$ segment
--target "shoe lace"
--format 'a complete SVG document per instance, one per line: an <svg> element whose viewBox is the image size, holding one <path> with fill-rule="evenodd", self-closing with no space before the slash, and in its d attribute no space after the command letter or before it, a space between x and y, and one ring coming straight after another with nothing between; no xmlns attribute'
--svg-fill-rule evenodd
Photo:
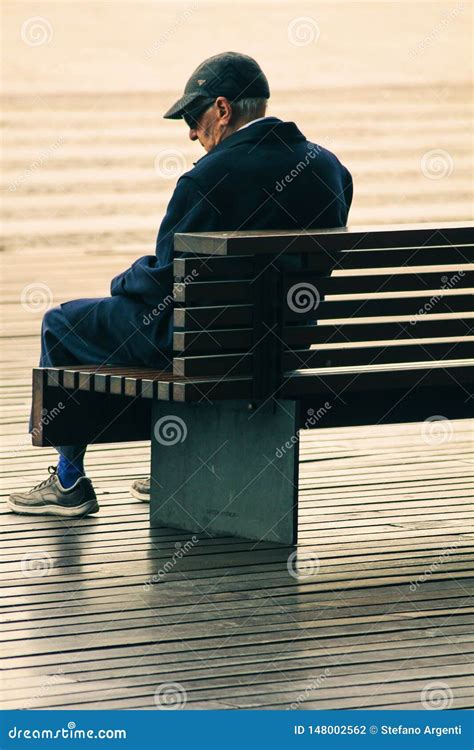
<svg viewBox="0 0 474 750"><path fill-rule="evenodd" d="M52 484L57 476L57 466L52 465L48 467L49 477L41 482L32 489L32 491L39 489Z"/></svg>

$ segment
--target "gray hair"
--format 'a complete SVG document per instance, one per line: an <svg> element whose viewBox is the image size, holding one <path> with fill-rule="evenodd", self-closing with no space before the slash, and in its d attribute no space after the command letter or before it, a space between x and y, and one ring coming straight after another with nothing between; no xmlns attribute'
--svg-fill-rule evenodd
<svg viewBox="0 0 474 750"><path fill-rule="evenodd" d="M258 98L254 97L252 98L244 98L232 103L233 113L235 120L241 121L239 120L249 121L265 115L268 99L259 97Z"/></svg>

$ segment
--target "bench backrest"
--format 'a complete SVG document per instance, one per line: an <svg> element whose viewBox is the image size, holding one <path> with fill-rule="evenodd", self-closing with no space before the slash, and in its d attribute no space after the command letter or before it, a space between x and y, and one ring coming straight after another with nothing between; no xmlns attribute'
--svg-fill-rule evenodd
<svg viewBox="0 0 474 750"><path fill-rule="evenodd" d="M318 381L327 374L338 378L338 387L354 379L354 372L387 373L384 382L390 384L390 371L397 370L396 380L403 385L403 370L409 385L411 374L429 363L431 383L439 383L446 364L466 363L473 353L474 232L471 226L452 224L437 228L405 225L391 227L299 232L208 233L175 235L174 374L184 379L173 386L177 400L200 400L204 397L265 399L272 395L302 397L318 389Z"/></svg>

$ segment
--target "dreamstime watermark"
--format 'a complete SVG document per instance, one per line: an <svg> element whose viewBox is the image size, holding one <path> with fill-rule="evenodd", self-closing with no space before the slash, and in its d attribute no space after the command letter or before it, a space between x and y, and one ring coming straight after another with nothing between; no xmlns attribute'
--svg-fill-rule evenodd
<svg viewBox="0 0 474 750"><path fill-rule="evenodd" d="M188 21L191 16L196 12L199 6L198 2L194 2L194 3L186 7L177 17L174 23L160 35L160 37L149 47L145 51L145 58L149 59L154 55L158 53L161 48L172 38L183 24Z"/></svg>
<svg viewBox="0 0 474 750"><path fill-rule="evenodd" d="M317 555L311 552L307 552L301 549L298 549L289 554L287 561L287 570L290 575L297 580L316 576L319 572L320 568L320 561Z"/></svg>
<svg viewBox="0 0 474 750"><path fill-rule="evenodd" d="M178 177L186 170L187 166L186 158L184 154L180 149L172 148L164 148L156 156L154 162L155 171L159 177L167 179L174 179Z"/></svg>
<svg viewBox="0 0 474 750"><path fill-rule="evenodd" d="M20 301L22 308L28 312L35 313L44 312L51 307L53 300L53 293L49 286L41 282L34 282L24 286L21 292Z"/></svg>
<svg viewBox="0 0 474 750"><path fill-rule="evenodd" d="M64 672L62 667L59 667L55 673L51 675L47 675L40 687L36 690L35 694L26 700L22 705L22 709L32 709L42 698L46 697L57 684L62 684L64 681Z"/></svg>
<svg viewBox="0 0 474 750"><path fill-rule="evenodd" d="M420 698L422 706L426 710L445 710L452 707L454 700L454 695L452 689L447 683L440 681L434 681L426 684L422 689Z"/></svg>
<svg viewBox="0 0 474 750"><path fill-rule="evenodd" d="M315 409L311 408L307 410L307 417L302 428L300 429L309 429L315 426L317 423L333 406L327 401L316 411ZM288 440L275 451L276 458L282 458L286 453L289 450L299 441L299 433L292 435Z"/></svg>
<svg viewBox="0 0 474 750"><path fill-rule="evenodd" d="M327 401L317 410L310 408L307 411L307 417L303 425L303 429L309 429L315 426L316 424L333 406Z"/></svg>
<svg viewBox="0 0 474 750"><path fill-rule="evenodd" d="M443 295L441 293L432 296L417 312L410 320L410 325L415 326L421 317L422 318L427 314L443 299ZM465 271L459 270L450 277L443 275L441 278L441 286L440 290L448 290L456 287L460 280L465 276Z"/></svg>
<svg viewBox="0 0 474 750"><path fill-rule="evenodd" d="M57 416L65 409L65 404L62 402L58 402L58 404L51 409L43 408L41 411L41 416L39 420L39 423L35 425L30 434L31 434L32 438L37 438L42 434L43 428L47 426L52 423Z"/></svg>
<svg viewBox="0 0 474 750"><path fill-rule="evenodd" d="M445 149L432 149L423 155L420 163L422 174L427 178L433 180L442 179L451 175L454 168L454 162L452 156Z"/></svg>
<svg viewBox="0 0 474 750"><path fill-rule="evenodd" d="M154 436L158 443L164 446L172 446L184 442L187 436L187 427L183 419L175 415L167 415L158 419L154 426Z"/></svg>
<svg viewBox="0 0 474 750"><path fill-rule="evenodd" d="M288 710L295 710L303 703L309 699L311 693L323 686L325 682L331 675L331 671L329 667L326 667L323 672L314 679L310 680L304 690L297 698L288 708Z"/></svg>
<svg viewBox="0 0 474 750"><path fill-rule="evenodd" d="M149 591L153 584L160 583L167 574L171 572L179 561L184 558L187 553L199 542L198 538L194 535L193 537L182 545L180 542L176 542L175 549L172 556L151 578L144 582L143 587L144 591Z"/></svg>
<svg viewBox="0 0 474 750"><path fill-rule="evenodd" d="M305 157L296 164L295 167L280 180L275 183L275 190L278 192L282 192L286 187L288 185L305 170L312 160L316 158L323 148L315 143L308 151Z"/></svg>
<svg viewBox="0 0 474 750"><path fill-rule="evenodd" d="M65 136L60 136L55 142L46 147L46 148L39 152L38 157L29 165L27 169L20 173L20 175L10 182L8 188L10 192L14 192L25 183L27 182L29 178L37 172L54 154L63 143Z"/></svg>
<svg viewBox="0 0 474 750"><path fill-rule="evenodd" d="M320 36L320 29L315 19L308 16L300 16L291 20L287 28L287 34L289 42L294 45L300 47L307 46L318 41Z"/></svg>
<svg viewBox="0 0 474 750"><path fill-rule="evenodd" d="M23 435L18 441L14 450L15 451L20 451L32 445L32 440L39 437L43 432L43 428L51 424L61 411L65 408L65 404L63 402L59 402L56 406L49 410L44 407L41 411L41 415L38 423L33 428L30 433Z"/></svg>
<svg viewBox="0 0 474 750"><path fill-rule="evenodd" d="M53 27L49 19L41 16L34 16L27 19L22 23L21 30L21 39L27 46L36 47L50 43L53 37Z"/></svg>
<svg viewBox="0 0 474 750"><path fill-rule="evenodd" d="M421 435L424 442L428 445L440 445L450 441L452 439L453 431L453 427L451 421L446 417L442 415L433 415L428 418L422 423L421 430Z"/></svg>
<svg viewBox="0 0 474 750"><path fill-rule="evenodd" d="M312 284L308 282L300 282L291 286L287 293L287 305L293 312L303 314L317 309L320 303L320 295L318 289Z"/></svg>
<svg viewBox="0 0 474 750"><path fill-rule="evenodd" d="M10 739L36 739L43 740L66 739L99 739L118 740L127 739L127 731L124 729L115 729L111 728L105 729L82 729L77 727L75 721L69 721L66 727L62 727L58 729L44 728L39 729L35 728L28 729L13 727L7 732Z"/></svg>
<svg viewBox="0 0 474 750"><path fill-rule="evenodd" d="M156 707L160 710L176 710L183 709L187 702L187 694L185 688L180 683L174 682L169 683L163 683L156 688L154 695L154 700Z"/></svg>
<svg viewBox="0 0 474 750"><path fill-rule="evenodd" d="M439 555L436 561L432 563L429 567L425 569L423 573L418 576L414 581L410 582L410 590L414 592L418 589L420 585L427 581L449 558L451 554L459 548L459 542L454 542Z"/></svg>
<svg viewBox="0 0 474 750"><path fill-rule="evenodd" d="M166 310L169 306L174 304L176 294L181 292L182 289L198 278L200 272L196 269L194 269L179 282L175 283L173 293L166 296L161 303L160 303L148 313L144 315L142 321L143 325L148 326Z"/></svg>
<svg viewBox="0 0 474 750"><path fill-rule="evenodd" d="M439 23L414 47L409 52L409 58L414 59L431 47L447 29L457 16L465 10L465 3L459 2L453 9L446 13L444 15Z"/></svg>
<svg viewBox="0 0 474 750"><path fill-rule="evenodd" d="M148 313L143 316L142 323L143 325L148 326L166 310L169 306L174 304L174 298L172 294L168 294L161 302Z"/></svg>
<svg viewBox="0 0 474 750"><path fill-rule="evenodd" d="M20 567L23 575L28 578L39 577L44 577L49 575L54 565L51 555L47 551L39 550L41 551L25 553L22 557Z"/></svg>

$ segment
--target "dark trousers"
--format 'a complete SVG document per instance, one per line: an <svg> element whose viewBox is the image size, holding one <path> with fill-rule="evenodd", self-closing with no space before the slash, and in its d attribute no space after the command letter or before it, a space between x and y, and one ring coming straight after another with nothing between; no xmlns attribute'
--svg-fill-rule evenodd
<svg viewBox="0 0 474 750"><path fill-rule="evenodd" d="M158 346L156 342L161 343L160 338L147 322L150 307L126 298L110 297L101 299L86 299L69 302L49 310L44 316L42 325L40 367L60 367L76 365L141 365L165 369L169 363L165 347ZM57 451L74 463L74 458L82 457L86 449L86 445L78 445L56 446ZM30 416L30 433L33 427L32 416Z"/></svg>

